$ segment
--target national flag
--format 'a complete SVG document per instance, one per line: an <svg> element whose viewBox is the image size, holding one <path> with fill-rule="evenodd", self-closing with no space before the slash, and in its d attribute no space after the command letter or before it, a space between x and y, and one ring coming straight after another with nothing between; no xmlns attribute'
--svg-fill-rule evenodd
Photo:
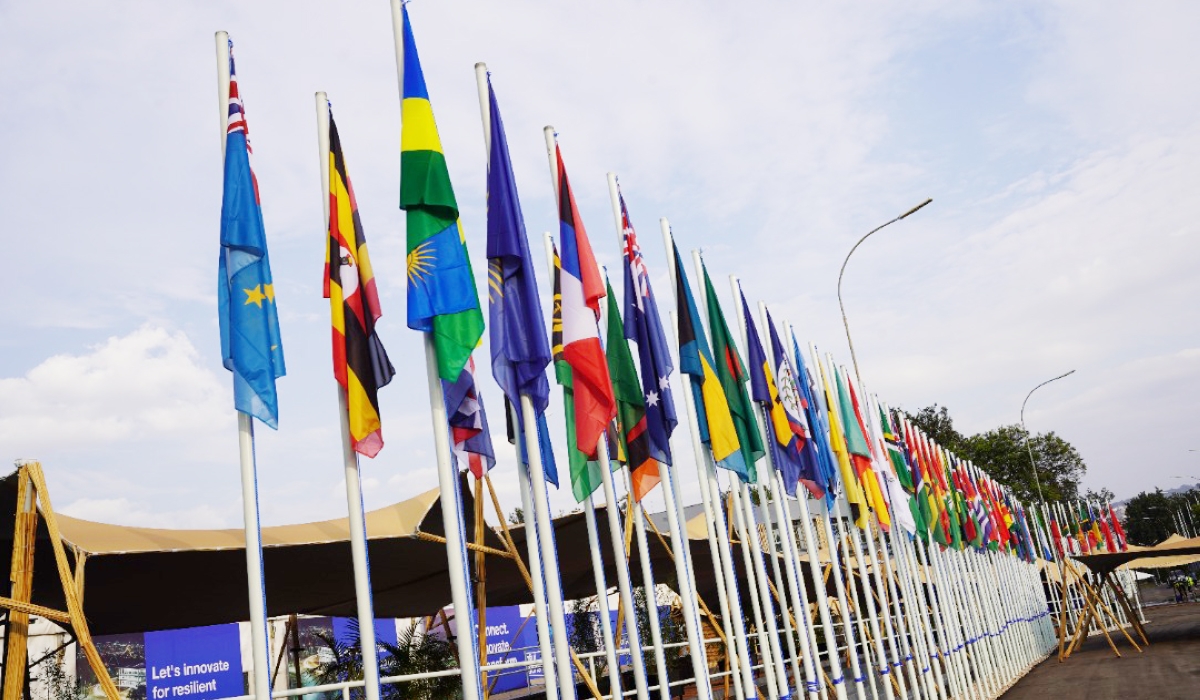
<svg viewBox="0 0 1200 700"><path fill-rule="evenodd" d="M814 439L805 444L805 453L811 449L816 461L818 473L814 480L822 484L827 507L831 507L836 499L839 475L836 458L831 448L829 423L824 391L817 382L817 377L808 367L793 330L791 334L793 356L798 375L797 379L805 404L805 408Z"/></svg>
<svg viewBox="0 0 1200 700"><path fill-rule="evenodd" d="M484 325L476 287L459 218L459 213L415 44L407 9L403 8L403 47L404 63L402 111L400 208L406 211L407 247L408 327L432 334L439 374L443 380L456 381L482 336Z"/></svg>
<svg viewBox="0 0 1200 700"><path fill-rule="evenodd" d="M922 508L921 495L917 486L914 466L910 462L911 457L906 443L900 431L893 428L893 422L886 407L879 405L879 420L887 453L901 487L909 496L905 501L912 520L915 531L928 534L928 523L926 517L927 508Z"/></svg>
<svg viewBox="0 0 1200 700"><path fill-rule="evenodd" d="M627 341L618 303L610 284L607 288L608 301L607 360L617 406L617 425L616 438L625 462L630 470L634 501L639 501L660 482L659 463L653 456L648 428L647 405Z"/></svg>
<svg viewBox="0 0 1200 700"><path fill-rule="evenodd" d="M834 385L830 383L825 368L821 365L821 370L829 429L828 433L831 451L836 458L842 485L856 525L861 529L865 529L869 523L868 504L859 480L856 475L846 443L845 434L839 414L840 397L834 394Z"/></svg>
<svg viewBox="0 0 1200 700"><path fill-rule="evenodd" d="M1112 507L1111 503L1108 504L1109 515L1111 518L1112 526L1117 536L1119 545L1121 551L1128 551L1128 544L1125 532L1115 512Z"/></svg>
<svg viewBox="0 0 1200 700"><path fill-rule="evenodd" d="M571 371L576 446L584 454L593 458L605 430L616 415L616 407L609 370L597 328L601 300L605 295L605 287L574 199L560 149L556 146L560 227L560 279L562 358Z"/></svg>
<svg viewBox="0 0 1200 700"><path fill-rule="evenodd" d="M578 447L574 377L571 367L564 357L563 330L563 306L561 289L563 276L559 252L556 245L553 249L554 270L553 287L552 345L556 380L563 390L569 469L572 492L578 502L584 502L602 483L601 467L594 447L591 454L585 453Z"/></svg>
<svg viewBox="0 0 1200 700"><path fill-rule="evenodd" d="M726 322L715 290L706 269L702 266L706 295L706 301L713 352L717 362L714 368L729 402L729 407L746 467L745 476L739 474L747 483L757 482L755 463L764 456L765 452L746 385L748 376L735 342Z"/></svg>
<svg viewBox="0 0 1200 700"><path fill-rule="evenodd" d="M678 422L670 379L674 368L663 329L655 297L652 292L649 274L623 198L618 187L618 197L622 216L624 277L624 336L637 344L640 373L645 402L647 433L651 454L655 460L669 466L672 460L669 439Z"/></svg>
<svg viewBox="0 0 1200 700"><path fill-rule="evenodd" d="M469 470L477 480L494 466L495 458L484 406L475 381L475 367L473 358L469 358L467 364L456 383L442 381L445 402L447 407L452 449L460 470Z"/></svg>
<svg viewBox="0 0 1200 700"><path fill-rule="evenodd" d="M767 440L775 468L779 471L785 492L792 497L796 497L796 488L801 475L800 449L806 437L806 433L794 416L801 415L795 384L791 383L790 392L786 398L782 394L780 386L776 381L772 362L768 360L744 293L738 288L747 332L747 357L752 399L762 405L766 414ZM785 400L790 404L791 411L785 405Z"/></svg>
<svg viewBox="0 0 1200 700"><path fill-rule="evenodd" d="M1053 512L1050 512L1050 530L1056 552L1060 559L1064 557L1064 553L1062 545L1063 536Z"/></svg>
<svg viewBox="0 0 1200 700"><path fill-rule="evenodd" d="M539 438L546 433L545 411L549 402L549 384L545 370L553 359L543 319L537 283L497 98L489 77L490 125L491 137L487 179L487 242L491 362L493 375L504 392L508 405L517 407L514 431L524 440L523 421L519 407L522 395L528 396L533 405ZM557 486L558 482L553 452L547 439L539 440L545 477Z"/></svg>
<svg viewBox="0 0 1200 700"><path fill-rule="evenodd" d="M903 465L903 457L888 446L880 419L885 417L882 406L872 397L864 397L866 403L863 408L863 416L876 449L873 465L876 476L879 481L886 500L892 524L898 525L910 535L916 532L917 524L910 505L912 500L897 476L895 459ZM906 472L908 467L902 467Z"/></svg>
<svg viewBox="0 0 1200 700"><path fill-rule="evenodd" d="M911 501L914 512L914 519L918 526L918 534L928 543L929 535L935 523L930 482L925 476L925 470L920 461L917 438L907 419L897 413L892 416L899 428L902 438L901 445L913 482L914 499Z"/></svg>
<svg viewBox="0 0 1200 700"><path fill-rule="evenodd" d="M890 516L872 465L873 456L866 438L852 382L844 381L842 374L837 367L831 367L837 382L840 401L839 406L845 431L847 449L867 503L875 513L883 529L887 531L890 526Z"/></svg>
<svg viewBox="0 0 1200 700"><path fill-rule="evenodd" d="M218 282L218 311L223 364L233 374L235 409L258 419L273 429L278 426L278 403L275 381L286 374L276 304L257 183L250 162L251 149L245 115L234 68L233 46L230 40L230 71L221 219Z"/></svg>
<svg viewBox="0 0 1200 700"><path fill-rule="evenodd" d="M744 482L749 476L725 391L715 371L713 358L703 331L697 307L684 271L683 262L677 246L672 245L675 260L677 313L680 371L692 377L693 398L696 408L698 429L702 441L709 446L717 466L735 472Z"/></svg>
<svg viewBox="0 0 1200 700"><path fill-rule="evenodd" d="M377 393L379 388L389 383L395 372L375 331L375 324L382 314L365 238L336 125L331 112L329 119L329 222L324 295L331 302L334 376L346 392L350 434L353 450L373 459L383 446Z"/></svg>
<svg viewBox="0 0 1200 700"><path fill-rule="evenodd" d="M792 432L796 436L795 447L798 456L799 480L814 498L823 498L829 488L826 471L822 467L812 420L812 400L809 390L810 379L802 366L794 366L768 310L767 315L767 329L771 345L771 355L779 398Z"/></svg>

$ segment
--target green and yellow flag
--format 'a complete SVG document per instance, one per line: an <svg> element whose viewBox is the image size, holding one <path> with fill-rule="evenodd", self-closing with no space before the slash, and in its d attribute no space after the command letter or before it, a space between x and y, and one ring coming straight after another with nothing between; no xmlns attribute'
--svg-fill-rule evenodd
<svg viewBox="0 0 1200 700"><path fill-rule="evenodd" d="M403 63L400 206L407 214L407 256L408 324L409 328L433 334L440 378L452 382L457 380L483 333L484 325L476 287L459 219L459 214L412 32L406 7L403 11Z"/></svg>
<svg viewBox="0 0 1200 700"><path fill-rule="evenodd" d="M748 484L757 482L755 462L766 454L746 385L749 377L725 320L717 295L705 267L704 280L711 338L716 367L714 368L726 395L741 450L746 462Z"/></svg>

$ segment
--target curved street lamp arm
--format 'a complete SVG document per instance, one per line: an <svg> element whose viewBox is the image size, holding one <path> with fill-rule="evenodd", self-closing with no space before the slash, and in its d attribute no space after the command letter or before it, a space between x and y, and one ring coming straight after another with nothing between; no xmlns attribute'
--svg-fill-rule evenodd
<svg viewBox="0 0 1200 700"><path fill-rule="evenodd" d="M1035 478L1035 485L1037 489L1039 500L1044 501L1040 484L1040 479L1037 472L1036 462L1033 455L1028 431L1025 425L1024 416L1024 410L1029 399L1035 391L1045 385L1073 374L1076 370L1073 369L1063 374L1047 380L1037 385L1028 393L1023 402L1020 415L1021 424L1028 453L1031 464L1031 469Z"/></svg>
<svg viewBox="0 0 1200 700"><path fill-rule="evenodd" d="M855 375L861 379L852 340L850 334L841 291L844 272L850 258L857 248L869 237L880 230L915 213L922 208L932 202L932 198L928 198L904 213L872 230L858 240L850 250L843 262L839 272L837 291L840 311L845 329L855 371Z"/></svg>

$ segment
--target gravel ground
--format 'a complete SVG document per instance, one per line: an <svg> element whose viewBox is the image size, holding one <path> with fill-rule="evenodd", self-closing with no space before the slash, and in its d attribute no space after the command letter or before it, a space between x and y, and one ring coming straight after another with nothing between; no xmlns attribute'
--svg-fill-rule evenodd
<svg viewBox="0 0 1200 700"><path fill-rule="evenodd" d="M1065 662L1059 664L1056 654L1038 666L1003 695L1004 700L1135 700L1145 698L1157 700L1194 700L1200 698L1200 603L1156 605L1146 608L1146 631L1151 643L1139 654L1118 631L1114 639L1123 657L1116 658L1102 635L1093 636ZM1143 599L1165 597L1143 594ZM1131 629L1131 635L1140 642Z"/></svg>

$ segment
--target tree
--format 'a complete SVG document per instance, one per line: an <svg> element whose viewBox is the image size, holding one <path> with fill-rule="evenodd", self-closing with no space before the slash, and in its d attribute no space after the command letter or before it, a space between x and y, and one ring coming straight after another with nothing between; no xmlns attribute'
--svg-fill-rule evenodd
<svg viewBox="0 0 1200 700"><path fill-rule="evenodd" d="M908 419L926 435L943 447L957 454L960 446L965 437L953 427L953 421L948 412L948 407L935 405L925 407L914 413L904 412Z"/></svg>
<svg viewBox="0 0 1200 700"><path fill-rule="evenodd" d="M966 437L955 428L947 407L935 404L905 415L928 436L961 459L969 460L1012 491L1015 496L1025 502L1078 499L1080 490L1080 482L1086 471L1085 461L1073 446L1052 432L1032 436L1017 423ZM1036 466L1037 480L1030 462L1030 451ZM1037 494L1039 481L1042 499Z"/></svg>
<svg viewBox="0 0 1200 700"><path fill-rule="evenodd" d="M1082 496L1083 500L1092 502L1104 505L1109 503L1115 499L1115 494L1109 489L1105 487L1098 490L1088 489Z"/></svg>
<svg viewBox="0 0 1200 700"><path fill-rule="evenodd" d="M417 622L413 622L399 634L397 644L377 643L384 653L380 658L379 669L381 677L433 672L457 668L455 650L451 642L419 630ZM363 679L363 652L356 618L349 619L349 639L345 642L335 639L331 633L319 632L315 635L332 651L333 659L319 667L314 674L319 684L329 684ZM381 686L381 696L388 700L440 700L462 697L458 676L444 676ZM350 698L358 700L364 697L362 688L351 690Z"/></svg>
<svg viewBox="0 0 1200 700"><path fill-rule="evenodd" d="M508 522L513 525L522 524L525 522L525 515L522 507L517 507L508 515Z"/></svg>
<svg viewBox="0 0 1200 700"><path fill-rule="evenodd" d="M1174 522L1174 510L1172 500L1160 488L1152 492L1141 492L1127 503L1124 516L1124 527L1129 543L1146 546L1157 544L1172 534L1177 528Z"/></svg>

